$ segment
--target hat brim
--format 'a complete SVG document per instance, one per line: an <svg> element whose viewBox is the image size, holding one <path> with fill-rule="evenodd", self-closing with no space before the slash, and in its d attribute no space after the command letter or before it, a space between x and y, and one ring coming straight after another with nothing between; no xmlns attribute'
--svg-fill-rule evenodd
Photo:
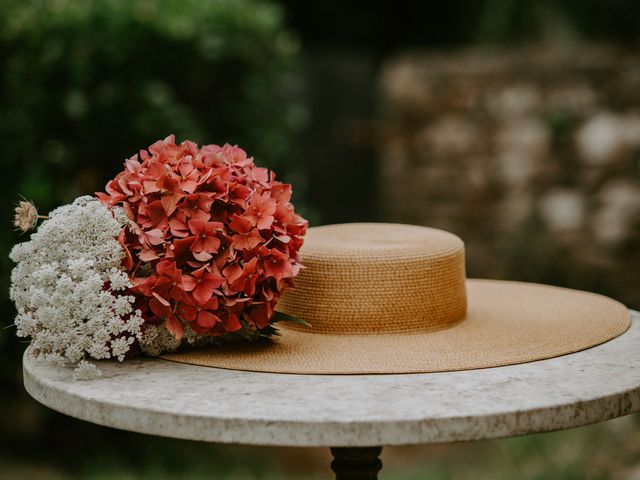
<svg viewBox="0 0 640 480"><path fill-rule="evenodd" d="M467 281L468 309L465 319L452 327L437 331L394 334L340 335L321 334L280 327L281 335L273 340L182 351L161 356L168 360L210 367L261 372L301 374L380 374L427 373L495 367L530 362L572 353L603 343L624 333L630 326L629 310L619 302L597 294L544 285L516 282L471 279Z"/></svg>

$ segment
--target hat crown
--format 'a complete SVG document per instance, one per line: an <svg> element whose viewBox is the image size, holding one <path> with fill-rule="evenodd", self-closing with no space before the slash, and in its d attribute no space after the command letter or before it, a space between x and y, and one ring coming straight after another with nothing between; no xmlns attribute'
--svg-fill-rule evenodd
<svg viewBox="0 0 640 480"><path fill-rule="evenodd" d="M410 225L375 223L351 223L309 228L301 254L305 268L296 279L296 286L285 293L277 306L279 310L307 321L312 327L311 332L327 334L359 334L398 333L437 330L456 324L464 318L467 306L464 248L462 240L451 233L431 228ZM287 326L296 329L305 327Z"/></svg>

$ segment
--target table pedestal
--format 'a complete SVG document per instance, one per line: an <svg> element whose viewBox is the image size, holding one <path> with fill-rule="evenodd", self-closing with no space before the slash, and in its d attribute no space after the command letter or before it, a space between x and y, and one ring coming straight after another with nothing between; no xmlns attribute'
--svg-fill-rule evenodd
<svg viewBox="0 0 640 480"><path fill-rule="evenodd" d="M382 451L382 447L353 447L349 448L330 448L334 458L331 467L336 475L336 480L378 480L378 474L382 467L382 463L379 457Z"/></svg>

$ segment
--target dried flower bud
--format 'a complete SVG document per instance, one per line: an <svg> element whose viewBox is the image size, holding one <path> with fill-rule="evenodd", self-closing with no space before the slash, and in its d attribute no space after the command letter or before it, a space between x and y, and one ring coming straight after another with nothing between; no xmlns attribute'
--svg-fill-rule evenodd
<svg viewBox="0 0 640 480"><path fill-rule="evenodd" d="M15 209L14 226L19 230L24 233L34 228L37 224L38 216L38 212L34 204L28 201L20 201Z"/></svg>

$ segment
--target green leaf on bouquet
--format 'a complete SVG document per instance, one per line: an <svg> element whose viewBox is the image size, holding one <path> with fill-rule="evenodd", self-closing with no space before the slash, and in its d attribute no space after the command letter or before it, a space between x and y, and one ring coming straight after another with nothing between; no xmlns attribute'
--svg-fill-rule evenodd
<svg viewBox="0 0 640 480"><path fill-rule="evenodd" d="M276 311L272 319L272 323L281 322L281 321L294 323L302 325L306 327L311 328L311 324L303 319L284 313L285 312Z"/></svg>

